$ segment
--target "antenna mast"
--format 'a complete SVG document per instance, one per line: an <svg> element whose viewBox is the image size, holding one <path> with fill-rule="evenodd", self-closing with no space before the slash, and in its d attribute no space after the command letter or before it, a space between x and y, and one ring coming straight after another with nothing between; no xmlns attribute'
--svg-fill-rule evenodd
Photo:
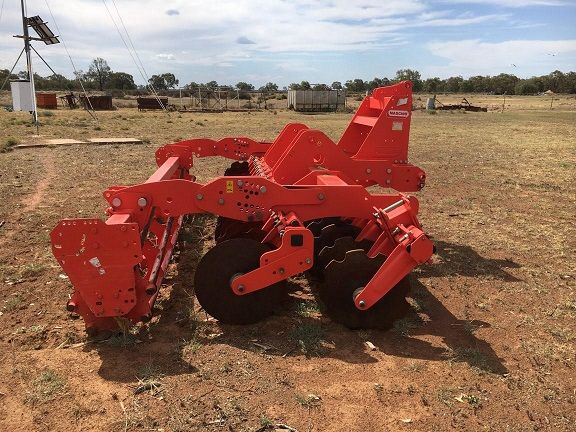
<svg viewBox="0 0 576 432"><path fill-rule="evenodd" d="M33 73L31 57L31 49L29 32L28 25L28 19L26 16L26 11L25 0L21 0L21 5L23 26L23 30L24 48L26 56L28 77L30 84L31 97L33 108L33 121L36 127L38 134L38 128L39 124L38 121L37 104L35 92L34 74Z"/></svg>

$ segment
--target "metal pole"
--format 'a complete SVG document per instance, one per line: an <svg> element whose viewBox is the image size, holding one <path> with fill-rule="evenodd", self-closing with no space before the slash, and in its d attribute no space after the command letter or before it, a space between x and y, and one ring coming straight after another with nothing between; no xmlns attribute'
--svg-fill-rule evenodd
<svg viewBox="0 0 576 432"><path fill-rule="evenodd" d="M29 37L28 24L25 9L25 0L21 0L22 19L23 25L24 48L26 55L27 64L28 76L30 83L31 96L32 100L33 108L33 120L36 127L38 134L38 116L36 104L36 100L34 78L31 57L30 39Z"/></svg>

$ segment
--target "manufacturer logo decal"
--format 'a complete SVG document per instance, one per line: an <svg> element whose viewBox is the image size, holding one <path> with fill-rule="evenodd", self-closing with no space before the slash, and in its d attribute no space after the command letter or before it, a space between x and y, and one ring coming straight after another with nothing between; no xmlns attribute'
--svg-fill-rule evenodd
<svg viewBox="0 0 576 432"><path fill-rule="evenodd" d="M409 117L410 113L409 111L403 110L389 110L388 112L388 116L391 117L401 118L405 118Z"/></svg>

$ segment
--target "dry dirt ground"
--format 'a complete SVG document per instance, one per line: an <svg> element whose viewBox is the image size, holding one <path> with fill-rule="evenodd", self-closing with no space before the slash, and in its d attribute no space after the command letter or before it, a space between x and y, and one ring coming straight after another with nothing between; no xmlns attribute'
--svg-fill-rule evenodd
<svg viewBox="0 0 576 432"><path fill-rule="evenodd" d="M275 316L256 325L244 327L224 326L210 320L194 304L192 278L196 261L211 244L212 217L197 218L180 249L179 260L172 268L152 323L126 335L101 342L86 340L82 322L63 309L71 287L50 252L49 232L60 218L103 215L102 191L109 185L142 182L154 169L153 150L158 146L184 137L244 135L271 140L286 122L299 120L338 138L352 114L302 115L286 111L253 113L187 114L138 113L133 108L98 114L98 124L85 113L60 110L42 116L41 137L34 137L26 114L0 111L0 145L12 137L22 142L53 138L129 136L146 140L139 146L81 146L17 150L0 154L0 411L1 430L208 431L263 431L281 423L300 431L411 431L454 430L519 431L534 430L563 431L576 430L576 226L576 98L560 97L551 111L548 98L513 98L505 112L413 114L410 161L427 170L428 184L421 194L421 220L439 248L434 263L415 272L412 313L388 331L350 331L326 319L301 278L292 282L292 300ZM202 160L194 167L201 181L224 172L226 161ZM485 104L498 105L498 98L485 97ZM364 342L371 341L378 349L370 351Z"/></svg>

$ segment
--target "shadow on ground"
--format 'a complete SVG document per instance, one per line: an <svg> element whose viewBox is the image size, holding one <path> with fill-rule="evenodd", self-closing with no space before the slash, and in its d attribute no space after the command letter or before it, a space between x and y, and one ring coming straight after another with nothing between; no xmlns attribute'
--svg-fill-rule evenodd
<svg viewBox="0 0 576 432"><path fill-rule="evenodd" d="M290 300L279 306L274 316L262 322L247 326L222 325L210 319L202 312L195 312L192 282L194 270L199 259L201 247L193 241L181 251L177 275L166 283L173 285L169 295L158 302L159 309L153 322L144 328L137 337L143 342L124 347L101 344L93 348L103 360L99 372L104 379L118 381L135 381L150 365L161 364L163 375L175 375L192 373L198 370L183 358L182 346L191 341L205 345L226 345L247 351L284 358L303 355L312 357L331 358L354 364L374 363L378 361L378 354L366 348L365 341L371 341L382 353L397 357L450 362L464 362L482 371L499 374L508 372L503 362L488 343L475 335L475 330L481 327L489 327L489 323L459 319L420 281L427 278L454 275L495 278L507 283L519 280L506 272L505 268L519 268L513 261L483 258L470 247L435 240L438 250L439 262L429 266L424 266L412 283L412 296L420 306L404 318L396 322L390 331L352 331L323 317L304 281L300 279L289 283ZM301 312L311 305L317 309L308 314Z"/></svg>
<svg viewBox="0 0 576 432"><path fill-rule="evenodd" d="M418 271L419 277L467 276L468 277L487 277L500 280L507 282L519 282L520 280L506 271L506 269L516 269L521 267L521 265L509 259L500 259L486 258L482 256L469 246L451 243L435 239L433 240L436 247L436 254L433 265L426 265L419 268Z"/></svg>

